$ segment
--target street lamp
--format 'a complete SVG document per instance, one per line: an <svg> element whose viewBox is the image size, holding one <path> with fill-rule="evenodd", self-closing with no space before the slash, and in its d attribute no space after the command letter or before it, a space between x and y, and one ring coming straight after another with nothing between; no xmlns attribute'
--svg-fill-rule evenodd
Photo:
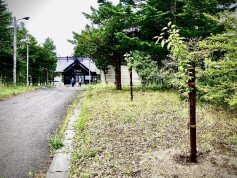
<svg viewBox="0 0 237 178"><path fill-rule="evenodd" d="M14 32L13 37L14 37L13 42L13 84L16 85L16 63L17 49L16 38L17 26L17 22L20 20L24 20L22 19L27 20L29 20L29 17L26 17L16 20L16 16L15 18L14 16L13 21Z"/></svg>

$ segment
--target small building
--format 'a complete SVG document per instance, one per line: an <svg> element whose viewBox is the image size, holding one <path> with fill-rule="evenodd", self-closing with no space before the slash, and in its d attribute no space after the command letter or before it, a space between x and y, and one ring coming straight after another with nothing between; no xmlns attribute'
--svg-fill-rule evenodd
<svg viewBox="0 0 237 178"><path fill-rule="evenodd" d="M126 64L122 64L121 67L121 83L127 85L129 85L130 81L128 66ZM106 75L106 79L107 83L115 83L115 72L113 67L111 66L109 66L109 69ZM140 85L141 83L140 79L136 71L134 70L132 70L132 76L133 84L136 85ZM100 74L101 81L102 83L106 83L105 80L105 75L103 71L100 72L101 76Z"/></svg>
<svg viewBox="0 0 237 178"><path fill-rule="evenodd" d="M96 67L92 60L93 59L88 58L68 57L58 57L58 59L55 73L57 73L57 77L55 77L55 82L62 82L65 84L63 85L70 84L73 76L74 80L75 78L77 83L81 82L81 84L86 84L90 82L88 81L92 82L90 83L97 82L97 75L99 75L99 72ZM56 85L58 84L56 83L55 83Z"/></svg>
<svg viewBox="0 0 237 178"><path fill-rule="evenodd" d="M103 72L103 71L97 69L95 64L92 59L88 58L74 57L58 57L57 65L55 73L57 74L57 78L56 76L54 80L55 85L66 85L71 83L71 79L73 76L76 80L76 83L86 84L89 83L89 78L91 81L91 83L97 83L98 79L103 83L105 83L105 76ZM126 64L122 64L124 65L121 65L121 83L127 85L130 81L128 68ZM109 68L108 72L106 76L107 83L114 83L115 81L115 75L113 66L109 66ZM133 78L133 85L137 85L141 84L138 74L133 70L132 74Z"/></svg>

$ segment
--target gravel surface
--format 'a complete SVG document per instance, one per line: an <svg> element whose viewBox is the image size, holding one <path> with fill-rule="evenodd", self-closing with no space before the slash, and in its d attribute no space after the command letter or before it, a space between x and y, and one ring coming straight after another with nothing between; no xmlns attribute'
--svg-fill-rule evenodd
<svg viewBox="0 0 237 178"><path fill-rule="evenodd" d="M41 89L20 95L4 101L0 101L0 177L9 178L20 178L29 177L29 172L42 171L47 171L48 166L47 162L50 154L48 143L48 137L55 132L63 118L66 109L78 92L79 87L60 87L62 88Z"/></svg>

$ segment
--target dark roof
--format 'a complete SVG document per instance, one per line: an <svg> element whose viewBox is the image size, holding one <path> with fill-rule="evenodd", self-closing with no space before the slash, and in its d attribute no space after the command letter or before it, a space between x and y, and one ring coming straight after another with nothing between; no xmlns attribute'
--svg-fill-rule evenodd
<svg viewBox="0 0 237 178"><path fill-rule="evenodd" d="M56 68L55 72L64 72L65 69L71 65L76 61L79 61L81 64L82 65L87 68L87 71L90 67L91 71L92 72L96 72L97 68L96 68L95 64L92 59L88 58L74 57L58 57L57 65Z"/></svg>
<svg viewBox="0 0 237 178"><path fill-rule="evenodd" d="M77 64L83 69L87 71L88 73L89 71L89 69L85 66L78 60L76 60L62 71L66 72L76 65Z"/></svg>

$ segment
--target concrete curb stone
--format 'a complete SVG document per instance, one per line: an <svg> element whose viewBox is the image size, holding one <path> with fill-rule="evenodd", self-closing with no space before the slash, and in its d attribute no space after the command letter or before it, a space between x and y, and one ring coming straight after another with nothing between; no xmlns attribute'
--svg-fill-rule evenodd
<svg viewBox="0 0 237 178"><path fill-rule="evenodd" d="M75 139L76 133L75 124L78 118L79 118L80 110L80 105L78 102L78 104L74 111L72 116L70 118L68 125L64 134L64 138L63 145L64 145L61 149L57 150L52 162L47 172L46 177L47 178L68 178L69 176L69 172L71 160L71 158L73 151L73 144Z"/></svg>

